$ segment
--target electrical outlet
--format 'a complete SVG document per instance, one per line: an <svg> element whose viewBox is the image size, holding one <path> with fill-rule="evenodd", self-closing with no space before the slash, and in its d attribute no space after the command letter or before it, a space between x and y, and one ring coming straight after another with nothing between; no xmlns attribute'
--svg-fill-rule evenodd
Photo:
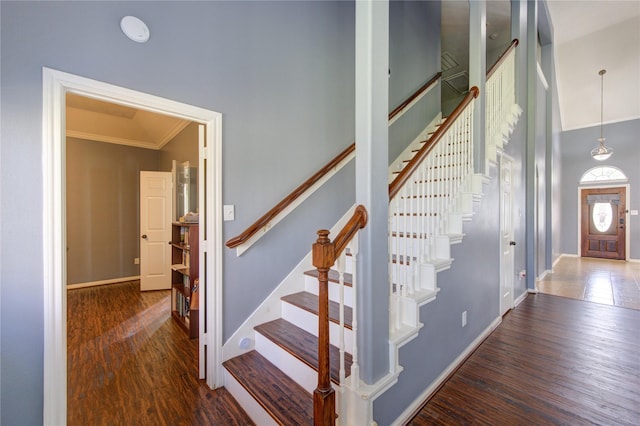
<svg viewBox="0 0 640 426"><path fill-rule="evenodd" d="M465 327L467 324L467 311L463 311L461 321L462 327Z"/></svg>
<svg viewBox="0 0 640 426"><path fill-rule="evenodd" d="M134 258L134 264L138 265L139 263L140 265L140 259L138 258Z"/></svg>
<svg viewBox="0 0 640 426"><path fill-rule="evenodd" d="M236 218L235 217L234 205L224 205L223 208L223 217L224 221L232 221Z"/></svg>

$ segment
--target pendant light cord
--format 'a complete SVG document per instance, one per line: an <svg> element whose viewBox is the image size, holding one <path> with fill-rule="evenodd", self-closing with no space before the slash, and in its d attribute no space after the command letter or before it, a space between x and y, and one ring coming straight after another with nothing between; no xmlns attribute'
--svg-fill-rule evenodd
<svg viewBox="0 0 640 426"><path fill-rule="evenodd" d="M604 75L607 71L603 69L599 73L601 77L601 128L600 145L604 145L603 130L603 83Z"/></svg>

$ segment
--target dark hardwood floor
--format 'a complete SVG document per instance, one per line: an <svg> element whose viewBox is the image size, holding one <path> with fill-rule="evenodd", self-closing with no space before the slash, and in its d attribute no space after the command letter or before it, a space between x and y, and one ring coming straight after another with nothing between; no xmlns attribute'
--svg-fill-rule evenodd
<svg viewBox="0 0 640 426"><path fill-rule="evenodd" d="M189 340L186 334L170 317L170 291L140 292L138 281L69 291L67 299L68 321L68 425L249 425L254 424L229 393L223 388L211 391L204 382L197 379L197 364L198 354L197 339Z"/></svg>
<svg viewBox="0 0 640 426"><path fill-rule="evenodd" d="M502 323L481 345L427 403L409 424L414 425L547 425L553 424L574 425L640 425L640 311L542 294L528 296L523 303L506 315Z"/></svg>

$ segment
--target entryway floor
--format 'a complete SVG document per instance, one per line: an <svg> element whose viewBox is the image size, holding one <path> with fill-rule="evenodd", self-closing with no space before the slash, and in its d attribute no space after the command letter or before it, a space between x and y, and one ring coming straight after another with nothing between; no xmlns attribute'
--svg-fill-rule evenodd
<svg viewBox="0 0 640 426"><path fill-rule="evenodd" d="M622 307L640 310L640 263L581 257L562 256L555 265L551 274L547 274L543 280L537 282L538 290L542 293Z"/></svg>

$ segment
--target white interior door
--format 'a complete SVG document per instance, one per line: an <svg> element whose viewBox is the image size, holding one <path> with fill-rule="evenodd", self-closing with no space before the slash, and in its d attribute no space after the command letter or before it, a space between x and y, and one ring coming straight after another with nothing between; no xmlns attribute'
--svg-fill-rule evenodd
<svg viewBox="0 0 640 426"><path fill-rule="evenodd" d="M501 234L500 243L501 254L500 261L501 268L500 273L500 315L504 315L507 311L513 307L514 302L513 291L515 271L514 270L514 264L515 246L513 224L513 198L512 189L513 163L511 159L505 155L501 155L500 178L500 230Z"/></svg>
<svg viewBox="0 0 640 426"><path fill-rule="evenodd" d="M171 239L172 195L172 172L160 172L140 171L140 291L171 289L171 248L169 244Z"/></svg>

